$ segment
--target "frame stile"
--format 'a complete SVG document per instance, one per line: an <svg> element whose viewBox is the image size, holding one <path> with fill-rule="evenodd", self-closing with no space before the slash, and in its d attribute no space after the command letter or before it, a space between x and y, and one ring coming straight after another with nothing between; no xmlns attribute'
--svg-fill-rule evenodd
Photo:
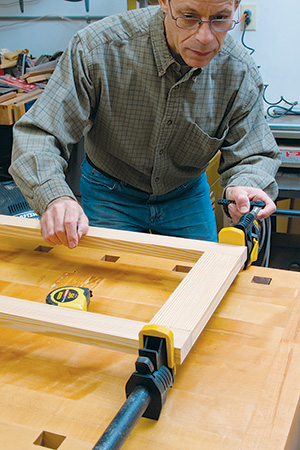
<svg viewBox="0 0 300 450"><path fill-rule="evenodd" d="M205 252L193 268L188 274L154 317L152 318L151 323L164 326L173 330L184 331L188 333L189 337L184 350L181 355L181 364L185 358L218 305L243 265L245 259L232 256Z"/></svg>
<svg viewBox="0 0 300 450"><path fill-rule="evenodd" d="M135 253L170 259L174 259L196 263L159 311L149 323L156 325L162 325L173 331L175 347L175 362L180 365L187 355L224 295L245 262L247 254L246 248L237 246L165 236L149 235L141 233L90 227L89 233L80 240L79 246L95 249L116 250L128 253ZM137 321L87 312L73 310L68 308L55 308L49 305L0 295L0 326L52 336L126 352L135 352L138 347L138 334L145 324ZM4 236L42 240L39 220L0 215L0 234Z"/></svg>

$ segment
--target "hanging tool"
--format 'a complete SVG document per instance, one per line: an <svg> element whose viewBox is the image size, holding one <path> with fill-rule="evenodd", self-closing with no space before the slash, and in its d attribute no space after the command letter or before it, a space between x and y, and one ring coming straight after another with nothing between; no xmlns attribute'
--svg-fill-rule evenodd
<svg viewBox="0 0 300 450"><path fill-rule="evenodd" d="M85 0L85 6L86 12L89 12L89 0ZM66 0L68 1L75 2L80 1L82 0Z"/></svg>
<svg viewBox="0 0 300 450"><path fill-rule="evenodd" d="M247 213L243 214L238 223L231 227L221 229L218 235L218 239L219 243L223 243L235 245L247 246L247 259L244 266L244 270L253 262L257 260L258 256L260 235L260 225L256 218L258 213L265 205L264 201L257 200L255 201L250 201L251 210ZM235 204L235 200L219 199L217 203L223 205L224 211L228 216L228 205L232 203Z"/></svg>
<svg viewBox="0 0 300 450"><path fill-rule="evenodd" d="M92 293L91 289L81 287L71 286L67 286L58 288L50 292L46 298L46 302L49 304L64 307L86 311L87 311Z"/></svg>
<svg viewBox="0 0 300 450"><path fill-rule="evenodd" d="M163 326L147 325L141 331L139 335L139 356L135 364L136 370L129 379L125 387L127 399L119 411L93 449L94 450L119 450L141 417L146 417L154 420L158 420L163 406L166 400L168 389L173 386L175 373L174 350L173 332Z"/></svg>

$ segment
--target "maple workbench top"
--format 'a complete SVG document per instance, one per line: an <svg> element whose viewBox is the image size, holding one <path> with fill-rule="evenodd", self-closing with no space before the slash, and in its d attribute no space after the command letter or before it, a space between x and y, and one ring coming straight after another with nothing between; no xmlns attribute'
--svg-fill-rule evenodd
<svg viewBox="0 0 300 450"><path fill-rule="evenodd" d="M174 386L169 391L167 400L158 422L142 418L124 445L124 450L267 450L295 450L300 448L300 293L300 273L251 266L248 270L240 272L185 360L177 369ZM0 327L0 450L36 450L46 448L64 450L91 450L125 400L125 384L135 369L134 365L137 355L123 353L31 333ZM0 238L0 294L28 299L39 296L43 302L55 279L55 287L72 284L84 285L88 279L92 290L102 294L101 312L111 314L113 309L125 317L133 316L142 321L148 321L186 274L179 270L170 269L167 276L162 276L167 267L175 267L170 261L155 261L155 271L146 268L149 258L138 255L116 255L116 251L106 256L106 271L111 273L111 279L98 275L94 269L95 261L99 267L99 251L79 248L71 251L58 246L48 252L43 246L32 255L27 256L28 242L21 237L11 240ZM117 299L122 295L126 301L126 309ZM124 269L129 260L130 271Z"/></svg>

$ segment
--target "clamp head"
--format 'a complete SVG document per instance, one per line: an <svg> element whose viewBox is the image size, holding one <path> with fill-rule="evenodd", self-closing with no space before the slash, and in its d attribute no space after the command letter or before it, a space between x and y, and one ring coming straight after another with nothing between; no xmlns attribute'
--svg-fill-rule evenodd
<svg viewBox="0 0 300 450"><path fill-rule="evenodd" d="M167 366L171 369L175 369L174 343L174 336L172 331L165 327L158 325L154 325L150 324L143 327L139 333L139 348L144 348L146 343L146 337L155 337L161 339L165 339L166 345Z"/></svg>
<svg viewBox="0 0 300 450"><path fill-rule="evenodd" d="M174 384L175 370L174 345L174 340L172 331L162 326L156 325L147 325L139 332L139 356L135 364L136 370L129 379L126 385L126 396L129 397L134 390L139 386L143 386L150 394L151 400L143 416L151 419L158 420L163 406L166 400L168 389Z"/></svg>

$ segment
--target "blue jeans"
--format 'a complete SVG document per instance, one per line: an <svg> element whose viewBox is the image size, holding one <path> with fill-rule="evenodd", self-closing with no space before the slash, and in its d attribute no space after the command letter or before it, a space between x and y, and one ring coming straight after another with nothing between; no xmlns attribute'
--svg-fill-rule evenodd
<svg viewBox="0 0 300 450"><path fill-rule="evenodd" d="M164 195L154 196L131 186L124 182L114 179L92 167L85 158L81 167L82 173L80 185L82 200L82 205L91 225L101 227L166 235L211 241L217 242L217 233L215 219L210 198L210 191L205 174L187 182L176 189Z"/></svg>

